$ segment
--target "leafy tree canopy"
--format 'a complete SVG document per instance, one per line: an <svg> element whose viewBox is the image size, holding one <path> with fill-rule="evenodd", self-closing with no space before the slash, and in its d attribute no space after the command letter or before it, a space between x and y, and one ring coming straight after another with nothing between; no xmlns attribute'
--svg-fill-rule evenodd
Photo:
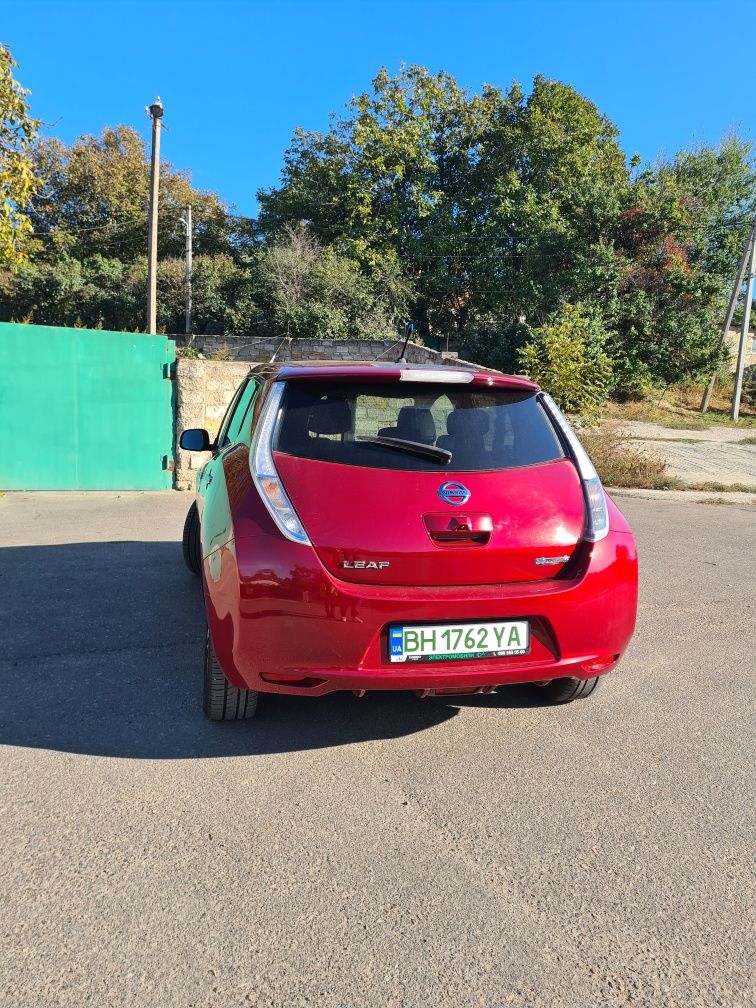
<svg viewBox="0 0 756 1008"><path fill-rule="evenodd" d="M53 258L62 251L81 259L97 254L111 256L125 262L133 261L145 254L149 197L149 161L144 141L137 131L126 126L104 129L101 137L82 136L69 147L55 138L40 140L34 150L35 170L45 183L32 201L30 216L39 242L34 254L38 258ZM181 254L184 242L181 218L187 205L192 204L196 251L200 254L238 253L249 239L250 227L230 216L227 208L216 194L195 189L185 173L173 169L169 162L161 159L158 255L162 257Z"/></svg>
<svg viewBox="0 0 756 1008"><path fill-rule="evenodd" d="M31 224L25 210L38 185L38 181L30 151L38 130L38 122L30 116L27 98L29 92L20 86L13 77L15 63L8 49L0 44L0 266L14 266L23 261L22 239L31 231Z"/></svg>
<svg viewBox="0 0 756 1008"><path fill-rule="evenodd" d="M718 147L685 152L636 174L619 146L617 129L593 104L566 84L537 77L528 96L516 83L507 92L487 85L478 96L463 91L449 75L410 65L394 78L382 69L368 92L355 97L325 133L297 131L286 155L280 187L259 193L261 230L268 234L304 221L317 241L346 250L369 271L387 256L399 263L415 290L409 312L423 338L438 346L448 339L471 356L511 369L530 329L556 319L564 303L598 307L605 322L609 352L617 361L617 379L627 385L674 380L708 370L718 359L716 321L756 203L751 146L731 137Z"/></svg>
<svg viewBox="0 0 756 1008"><path fill-rule="evenodd" d="M287 154L280 188L259 194L263 231L306 220L313 235L325 244L345 243L367 264L388 254L397 258L416 283L418 294L412 313L422 335L434 339L451 329L456 339L474 327L481 316L492 312L508 325L522 316L541 320L561 302L567 284L577 296L606 282L605 246L630 181L615 129L596 107L568 86L538 77L527 99L518 84L505 93L488 85L479 96L465 93L449 75L411 66L393 78L384 70L374 79L372 92L357 96L326 134L298 131Z"/></svg>

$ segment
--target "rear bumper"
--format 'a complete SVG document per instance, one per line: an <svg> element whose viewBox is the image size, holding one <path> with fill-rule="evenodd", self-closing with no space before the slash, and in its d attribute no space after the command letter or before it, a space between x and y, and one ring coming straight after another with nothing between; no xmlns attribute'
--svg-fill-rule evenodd
<svg viewBox="0 0 756 1008"><path fill-rule="evenodd" d="M632 534L612 531L602 542L585 547L567 575L550 581L465 587L411 588L345 583L326 571L311 548L263 534L231 541L204 560L208 621L218 659L228 679L236 686L267 692L320 695L336 690L428 690L463 691L569 676L587 678L610 671L623 654L635 627L637 599L637 556ZM531 650L529 655L465 661L394 664L388 661L388 628L392 623L474 621L527 617L531 625Z"/></svg>
<svg viewBox="0 0 756 1008"><path fill-rule="evenodd" d="M415 665L411 674L396 675L392 668L388 673L373 669L356 672L342 669L319 669L317 676L308 677L298 683L271 681L263 675L260 682L247 687L264 691L317 696L339 690L349 690L357 692L380 690L405 690L418 692L461 693L492 690L501 685L539 681L566 676L587 678L610 671L617 663L621 655L615 655L609 664L602 664L600 671L587 671L583 662L559 661L546 664L532 662L513 668L505 668L501 663L495 668L467 665L465 672L455 668L460 662L447 664L443 671L439 671L439 662L434 663L434 668L421 671ZM495 659L499 663L504 659Z"/></svg>

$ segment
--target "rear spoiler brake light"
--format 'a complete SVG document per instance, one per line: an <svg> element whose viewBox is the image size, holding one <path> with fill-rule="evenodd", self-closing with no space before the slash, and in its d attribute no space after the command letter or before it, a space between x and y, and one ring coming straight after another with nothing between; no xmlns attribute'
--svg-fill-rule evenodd
<svg viewBox="0 0 756 1008"><path fill-rule="evenodd" d="M475 372L449 369L445 370L425 370L418 368L412 369L408 368L400 370L399 381L445 383L466 384L472 382L475 376Z"/></svg>
<svg viewBox="0 0 756 1008"><path fill-rule="evenodd" d="M605 493L594 466L572 428L550 395L542 392L539 397L552 421L560 431L571 452L582 482L586 505L586 527L584 537L588 542L596 542L605 538L609 530L609 520Z"/></svg>

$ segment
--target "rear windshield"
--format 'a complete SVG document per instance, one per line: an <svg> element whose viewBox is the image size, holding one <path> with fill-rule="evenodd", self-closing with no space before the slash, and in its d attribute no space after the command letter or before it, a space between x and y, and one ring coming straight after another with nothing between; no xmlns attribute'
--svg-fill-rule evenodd
<svg viewBox="0 0 756 1008"><path fill-rule="evenodd" d="M536 396L528 392L423 383L374 384L338 381L288 382L273 449L296 457L356 466L415 471L442 471L446 469L473 471L508 469L551 461L565 457L559 441ZM439 447L445 451L421 455L409 443ZM401 444L382 444L381 439L390 439Z"/></svg>

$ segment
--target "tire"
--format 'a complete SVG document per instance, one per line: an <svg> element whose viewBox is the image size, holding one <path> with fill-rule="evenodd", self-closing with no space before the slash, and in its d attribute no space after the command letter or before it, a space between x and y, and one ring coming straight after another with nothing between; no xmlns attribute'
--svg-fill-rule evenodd
<svg viewBox="0 0 756 1008"><path fill-rule="evenodd" d="M182 540L183 559L188 569L194 574L199 576L201 569L201 546L199 517L195 500L189 510L184 525Z"/></svg>
<svg viewBox="0 0 756 1008"><path fill-rule="evenodd" d="M204 691L203 710L210 721L231 721L252 718L256 713L259 696L258 692L236 688L227 680L217 660L208 629L206 636L204 668Z"/></svg>
<svg viewBox="0 0 756 1008"><path fill-rule="evenodd" d="M538 696L543 700L554 705L564 704L590 696L597 688L602 677L598 676L584 680L574 677L565 677L552 680L541 686L535 686Z"/></svg>

